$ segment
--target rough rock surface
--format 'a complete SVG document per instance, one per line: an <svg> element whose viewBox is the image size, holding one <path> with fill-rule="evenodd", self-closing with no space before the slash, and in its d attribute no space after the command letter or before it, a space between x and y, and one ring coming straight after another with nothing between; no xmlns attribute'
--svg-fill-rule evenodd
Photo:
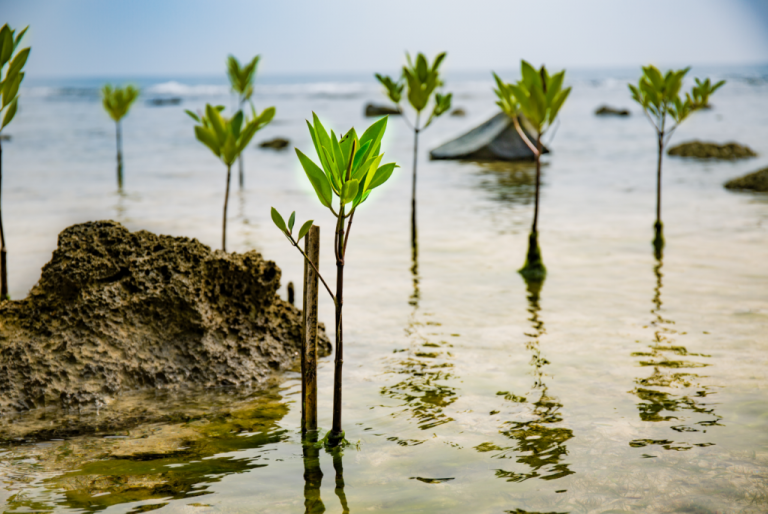
<svg viewBox="0 0 768 514"><path fill-rule="evenodd" d="M367 104L364 112L366 117L371 117L389 115L399 115L401 114L398 108L394 106L389 107L391 106L372 104Z"/></svg>
<svg viewBox="0 0 768 514"><path fill-rule="evenodd" d="M288 139L277 137L270 140L266 140L260 143L259 146L261 148L266 148L278 150L282 150L288 147L290 143Z"/></svg>
<svg viewBox="0 0 768 514"><path fill-rule="evenodd" d="M690 141L675 146L669 149L668 154L672 156L703 158L724 159L730 160L753 157L757 155L753 150L746 146L732 142L721 145L716 143L696 141Z"/></svg>
<svg viewBox="0 0 768 514"><path fill-rule="evenodd" d="M615 108L605 105L604 105L595 110L595 115L602 116L629 116L631 112L627 109L619 109Z"/></svg>
<svg viewBox="0 0 768 514"><path fill-rule="evenodd" d="M743 176L732 179L725 183L725 187L728 189L739 190L751 190L761 192L768 192L768 167Z"/></svg>
<svg viewBox="0 0 768 514"><path fill-rule="evenodd" d="M78 407L108 404L119 392L149 388L172 389L187 383L207 387L227 385L239 386L263 382L275 371L295 366L301 333L301 311L276 296L282 271L255 251L239 254L214 251L194 239L156 235L143 230L133 233L114 221L97 221L71 226L61 233L51 260L43 269L41 277L26 299L0 302L0 412L13 412L44 406ZM319 342L321 355L330 353L330 344L321 326Z"/></svg>

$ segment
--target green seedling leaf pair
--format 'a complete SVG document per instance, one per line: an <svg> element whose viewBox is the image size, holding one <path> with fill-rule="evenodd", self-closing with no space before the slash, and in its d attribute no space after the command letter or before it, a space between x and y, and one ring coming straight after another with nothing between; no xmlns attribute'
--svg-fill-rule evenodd
<svg viewBox="0 0 768 514"><path fill-rule="evenodd" d="M28 28L24 28L18 35L6 24L0 28L0 79L0 112L5 111L2 115L2 121L0 125L0 131L12 121L18 109L18 94L20 85L24 78L25 74L22 70L28 59L31 49L27 47L13 55ZM8 63L8 68L3 78L2 71Z"/></svg>
<svg viewBox="0 0 768 514"><path fill-rule="evenodd" d="M707 78L703 81L695 77L696 86L693 87L691 95L693 100L694 107L698 109L705 109L710 107L709 98L715 91L724 85L726 81L722 80L712 85L709 78Z"/></svg>
<svg viewBox="0 0 768 514"><path fill-rule="evenodd" d="M271 217L276 226L284 233L291 243L295 246L304 238L309 231L312 225L314 220L308 220L302 225L295 240L293 238L292 233L295 222L295 210L291 215L287 224L285 222L282 217L276 209L272 206L271 211Z"/></svg>
<svg viewBox="0 0 768 514"><path fill-rule="evenodd" d="M445 52L438 54L431 67L423 53L417 53L415 64L410 55L406 52L407 65L403 66L401 77L396 81L388 76L375 74L378 81L385 87L386 93L390 100L399 106L403 91L407 84L407 99L418 115L425 109L434 95L434 106L430 117L423 128L427 127L433 120L449 110L451 106L452 93L442 94L435 91L444 85L440 76L439 67L446 56Z"/></svg>
<svg viewBox="0 0 768 514"><path fill-rule="evenodd" d="M118 123L128 112L140 93L139 89L133 86L129 85L123 88L119 87L114 87L108 84L102 88L102 99L104 108L112 119Z"/></svg>
<svg viewBox="0 0 768 514"><path fill-rule="evenodd" d="M232 118L225 118L221 113L224 107L207 104L204 115L199 115L187 110L186 113L200 125L195 125L195 134L198 140L208 147L228 167L232 166L240 154L248 145L256 133L265 126L274 118L276 108L270 107L258 114L252 106L252 115L250 119L246 118L240 109Z"/></svg>
<svg viewBox="0 0 768 514"><path fill-rule="evenodd" d="M227 74L233 91L238 94L241 102L249 100L254 92L254 84L257 66L260 58L259 54L243 67L234 56L230 55L227 60Z"/></svg>
<svg viewBox="0 0 768 514"><path fill-rule="evenodd" d="M561 108L570 94L571 87L563 89L565 70L551 76L543 65L538 71L524 59L521 63L521 73L522 77L517 83L504 83L497 74L493 73L497 86L495 92L498 98L497 104L505 113L514 118L521 114L525 117L538 135L543 135L554 123Z"/></svg>
<svg viewBox="0 0 768 514"><path fill-rule="evenodd" d="M352 202L352 211L367 199L371 191L388 180L397 166L393 163L380 165L382 160L381 143L386 127L388 118L384 117L376 122L359 138L353 127L340 139L332 130L329 135L317 116L313 112L313 124L307 124L320 165L316 164L300 150L296 149L297 156L321 203L332 211L334 215L338 215L333 206L333 196L339 197L339 209Z"/></svg>

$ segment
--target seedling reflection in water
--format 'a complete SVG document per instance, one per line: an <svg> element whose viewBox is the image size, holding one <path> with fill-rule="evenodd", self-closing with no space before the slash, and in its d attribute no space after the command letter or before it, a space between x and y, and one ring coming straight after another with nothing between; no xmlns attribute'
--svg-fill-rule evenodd
<svg viewBox="0 0 768 514"><path fill-rule="evenodd" d="M198 140L208 147L227 167L226 189L224 202L222 232L222 250L226 251L226 230L231 168L238 157L247 146L257 131L264 127L274 117L275 109L271 107L264 110L261 114L257 114L252 107L252 119L245 118L242 111L238 110L232 118L226 118L221 115L224 106L212 106L207 103L205 115L199 115L187 110L186 113L200 125L195 125L195 134Z"/></svg>
<svg viewBox="0 0 768 514"><path fill-rule="evenodd" d="M28 46L14 55L15 51L28 28L24 28L18 35L5 23L0 30L0 87L0 114L2 121L0 125L0 133L13 119L18 109L18 94L20 85L25 75L22 71L31 50ZM7 253L2 222L2 212L0 204L0 301L9 299L8 292ZM1 198L2 172L2 138L0 138L0 196ZM1 76L6 64L9 65L4 78Z"/></svg>
<svg viewBox="0 0 768 514"><path fill-rule="evenodd" d="M107 83L102 89L102 99L104 108L112 119L116 124L117 167L117 177L118 189L122 192L123 184L123 169L122 146L121 119L127 115L130 108L140 94L139 89L129 85L123 88L117 87L113 87Z"/></svg>
<svg viewBox="0 0 768 514"><path fill-rule="evenodd" d="M546 269L543 262L538 242L538 227L542 145L541 138L553 125L559 112L570 92L571 88L562 88L565 75L565 70L550 76L544 65L537 71L524 59L521 63L521 79L516 83L505 83L494 73L497 86L495 92L499 99L497 105L511 118L518 133L524 142L534 154L536 166L536 179L534 215L525 265L519 271L527 280L543 280L546 275ZM527 136L520 124L520 114L525 117L536 137L535 145Z"/></svg>
<svg viewBox="0 0 768 514"><path fill-rule="evenodd" d="M690 93L686 93L684 101L680 96L683 80L690 68L675 71L669 70L664 76L653 64L642 68L643 74L636 86L629 83L629 87L633 99L642 106L644 112L656 131L658 149L657 172L657 190L656 221L654 225L655 235L653 242L656 254L659 256L664 246L663 227L661 219L661 183L662 159L664 148L679 125L693 112L707 106L710 95L725 83L721 81L712 88L708 79L702 83L697 79L697 84ZM670 127L666 125L668 116L675 123Z"/></svg>
<svg viewBox="0 0 768 514"><path fill-rule="evenodd" d="M407 66L402 67L402 74L399 80L395 81L388 76L375 75L377 79L385 87L387 95L397 106L406 122L410 125L414 132L413 174L412 181L412 244L415 258L417 240L416 221L416 194L418 141L419 133L430 125L434 119L440 116L449 110L451 106L452 93L442 94L436 90L444 84L439 73L439 67L446 55L445 51L436 57L431 67L422 52L417 55L415 65L412 61L410 55L406 52ZM402 94L406 84L408 88L407 95L408 101L416 112L415 122L411 123L406 116L401 106ZM432 111L424 126L420 124L422 111L426 108L431 99L434 103Z"/></svg>
<svg viewBox="0 0 768 514"><path fill-rule="evenodd" d="M369 196L373 189L383 184L389 179L397 165L392 163L382 165L381 141L386 129L387 117L382 118L369 127L359 139L353 127L340 140L332 130L329 135L318 118L313 112L313 124L307 123L321 167L316 164L297 148L296 152L299 160L322 205L329 209L336 219L334 239L334 250L336 261L336 289L334 293L319 271L298 244L312 226L313 220L305 222L294 239L295 211L290 215L287 223L274 207L270 210L272 219L293 246L298 249L317 274L334 302L336 329L334 379L333 416L332 428L326 438L331 447L340 444L344 439L341 421L343 347L343 330L342 317L345 256L353 219L357 209ZM334 195L338 200L338 207L334 208Z"/></svg>

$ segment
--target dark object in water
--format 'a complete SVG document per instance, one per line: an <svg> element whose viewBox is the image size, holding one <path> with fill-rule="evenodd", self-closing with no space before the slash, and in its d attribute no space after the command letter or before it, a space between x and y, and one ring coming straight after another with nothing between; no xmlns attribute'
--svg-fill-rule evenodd
<svg viewBox="0 0 768 514"><path fill-rule="evenodd" d="M0 141L10 141L11 139L11 135L9 134L0 134Z"/></svg>
<svg viewBox="0 0 768 514"><path fill-rule="evenodd" d="M466 111L461 108L457 108L450 112L450 116L462 117L466 116Z"/></svg>
<svg viewBox="0 0 768 514"><path fill-rule="evenodd" d="M414 479L422 482L430 484L434 484L443 483L455 479L454 477L444 478L436 478L414 477L410 477L410 479Z"/></svg>
<svg viewBox="0 0 768 514"><path fill-rule="evenodd" d="M435 160L450 159L493 161L534 160L534 154L521 138L514 126L512 119L504 113L500 112L492 118L461 136L440 146L430 152L430 157ZM525 127L525 119L521 117L521 126L531 142L536 140ZM543 147L542 153L549 153L548 149Z"/></svg>
<svg viewBox="0 0 768 514"><path fill-rule="evenodd" d="M632 113L627 109L618 109L605 105L604 105L595 110L595 115L602 116L628 116Z"/></svg>
<svg viewBox="0 0 768 514"><path fill-rule="evenodd" d="M274 371L291 369L298 360L302 334L302 312L277 296L281 274L279 267L254 251L239 254L213 250L194 239L157 235L145 231L131 232L113 220L83 223L65 229L59 236L57 248L26 300L0 302L0 413L57 405L67 408L109 404L110 399L124 391L143 389L175 389L192 383L203 387L244 386L264 382ZM318 343L321 354L329 354L331 345L322 327Z"/></svg>
<svg viewBox="0 0 768 514"><path fill-rule="evenodd" d="M263 141L259 145L260 148L268 148L278 150L282 150L289 146L290 142L289 140L281 137L277 137L270 140Z"/></svg>
<svg viewBox="0 0 768 514"><path fill-rule="evenodd" d="M365 117L372 117L388 115L400 115L401 113L397 107L386 106L384 105L370 104L370 103L365 106Z"/></svg>
<svg viewBox="0 0 768 514"><path fill-rule="evenodd" d="M287 300L289 304L294 305L295 305L295 288L293 282L289 282L287 285Z"/></svg>
<svg viewBox="0 0 768 514"><path fill-rule="evenodd" d="M744 145L733 142L726 143L721 145L716 143L709 142L705 142L694 140L676 145L668 150L668 155L674 156L699 158L706 159L714 159L733 160L758 156L752 149Z"/></svg>
<svg viewBox="0 0 768 514"><path fill-rule="evenodd" d="M154 98L147 100L147 104L153 106L158 106L179 105L183 100L179 97L171 97L169 98Z"/></svg>
<svg viewBox="0 0 768 514"><path fill-rule="evenodd" d="M750 190L760 192L768 192L768 168L763 168L763 169L750 173L744 176L732 179L725 183L724 187L733 190Z"/></svg>

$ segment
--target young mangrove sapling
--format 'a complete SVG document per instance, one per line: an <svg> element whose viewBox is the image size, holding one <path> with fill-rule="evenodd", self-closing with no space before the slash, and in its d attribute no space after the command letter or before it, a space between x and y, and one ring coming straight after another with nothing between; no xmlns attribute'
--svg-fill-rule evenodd
<svg viewBox="0 0 768 514"><path fill-rule="evenodd" d="M692 99L695 107L702 109L710 109L709 98L715 91L724 85L726 81L722 80L712 85L710 79L706 78L703 82L699 78L694 78L696 85L692 89Z"/></svg>
<svg viewBox="0 0 768 514"><path fill-rule="evenodd" d="M1 121L0 128L0 135L3 130L13 119L17 111L19 88L25 74L22 70L28 58L31 49L27 47L16 53L15 51L29 27L25 27L18 35L6 24L0 28L0 80L0 117ZM4 300L9 298L8 290L7 251L2 222L2 207L0 203L0 301ZM2 196L2 137L0 137L0 201ZM3 78L3 71L8 63L8 68Z"/></svg>
<svg viewBox="0 0 768 514"><path fill-rule="evenodd" d="M117 87L113 87L107 83L102 89L102 95L103 105L108 114L116 122L117 167L117 175L118 189L122 191L123 185L123 170L122 149L121 122L122 118L126 116L132 104L138 97L140 93L138 89L130 85L123 88Z"/></svg>
<svg viewBox="0 0 768 514"><path fill-rule="evenodd" d="M446 55L445 51L436 57L434 63L430 66L425 56L421 52L417 55L415 65L407 52L407 65L403 66L401 76L396 82L388 76L374 75L384 87L390 100L396 104L402 115L414 132L414 142L412 188L412 215L411 219L412 237L412 243L415 252L417 231L416 224L416 194L418 143L419 133L430 125L433 120L449 110L451 106L452 93L442 94L436 90L444 85L439 73L439 67ZM415 120L412 124L406 116L401 106L402 94L406 84L408 101L416 112ZM420 125L422 112L433 98L434 104L431 114L424 125Z"/></svg>
<svg viewBox="0 0 768 514"><path fill-rule="evenodd" d="M497 86L495 92L499 99L497 103L506 114L511 117L518 134L534 154L536 167L536 180L534 213L525 265L519 271L527 280L544 280L546 272L538 242L538 227L541 167L542 137L553 125L559 112L570 92L570 87L563 89L565 70L553 75L549 74L543 65L538 71L524 59L521 63L521 79L516 83L505 83L494 73ZM536 140L532 142L523 130L520 123L520 114L527 121Z"/></svg>
<svg viewBox="0 0 768 514"><path fill-rule="evenodd" d="M369 196L372 190L386 182L398 165L391 163L382 165L381 141L386 129L387 117L382 118L369 127L359 139L353 127L340 140L332 130L329 135L317 116L313 112L313 124L307 123L317 156L321 166L317 165L297 148L296 152L299 160L322 205L329 209L335 218L334 250L336 261L336 290L333 292L319 271L298 244L312 226L313 220L308 221L301 226L296 238L292 235L295 222L295 210L290 216L287 223L274 207L270 210L273 221L284 234L292 245L298 249L317 274L334 302L336 328L333 407L333 419L332 428L328 435L328 442L334 447L344 439L341 420L343 346L343 332L342 317L345 255L352 223L356 210ZM334 196L338 198L338 204L334 208Z"/></svg>
<svg viewBox="0 0 768 514"><path fill-rule="evenodd" d="M275 111L274 107L267 108L258 115L252 106L252 115L250 119L245 118L242 111L238 110L232 118L226 118L220 114L224 107L207 104L204 115L198 115L188 110L184 111L199 124L194 127L197 139L205 145L224 163L227 168L226 188L223 212L222 235L222 250L226 251L226 235L227 213L231 172L231 167L259 129L264 127L274 117Z"/></svg>
<svg viewBox="0 0 768 514"><path fill-rule="evenodd" d="M238 96L238 108L242 109L246 101L250 100L253 94L257 66L260 56L256 56L243 67L234 56L230 55L227 60L227 73L232 89ZM239 176L239 187L242 189L244 185L244 171L242 153L238 158Z"/></svg>
<svg viewBox="0 0 768 514"><path fill-rule="evenodd" d="M661 186L662 160L664 149L676 129L693 111L703 108L708 103L709 97L716 89L722 86L722 81L711 88L708 78L704 83L697 81L697 86L682 99L680 93L684 78L690 68L675 71L670 70L663 74L653 65L642 67L643 73L637 85L628 84L633 99L642 106L644 112L656 131L658 148L657 169L656 220L654 226L655 234L653 242L655 250L659 255L664 245L663 228L661 217ZM667 125L669 118L674 124Z"/></svg>

